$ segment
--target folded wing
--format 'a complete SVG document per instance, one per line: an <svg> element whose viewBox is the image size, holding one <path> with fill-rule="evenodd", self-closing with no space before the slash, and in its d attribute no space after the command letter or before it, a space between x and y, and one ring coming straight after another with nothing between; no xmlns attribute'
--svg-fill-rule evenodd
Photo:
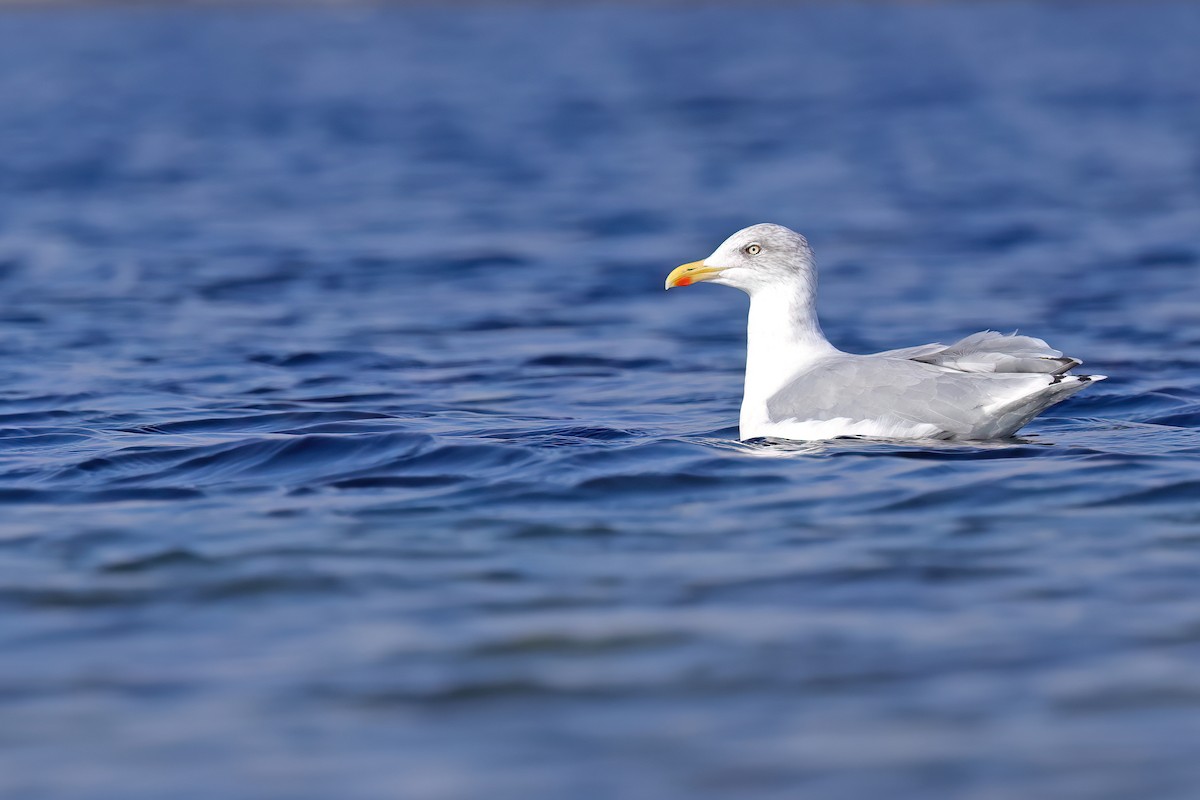
<svg viewBox="0 0 1200 800"><path fill-rule="evenodd" d="M983 331L969 336L949 346L936 343L878 353L880 357L911 360L968 373L1036 373L1060 375L1081 364L1080 360L1064 356L1062 352L1052 348L1043 340L1033 337L1017 335L1005 335L992 331Z"/></svg>

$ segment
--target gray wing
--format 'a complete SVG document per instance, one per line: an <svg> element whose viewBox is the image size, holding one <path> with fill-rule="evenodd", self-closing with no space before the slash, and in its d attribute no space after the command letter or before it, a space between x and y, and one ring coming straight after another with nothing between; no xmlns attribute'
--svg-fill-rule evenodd
<svg viewBox="0 0 1200 800"><path fill-rule="evenodd" d="M1044 374L973 374L884 354L866 356L843 354L819 362L797 376L767 401L768 416L773 422L840 419L861 420L896 420L908 423L935 425L950 436L970 437L990 428L998 414L1047 390L1058 379Z"/></svg>
<svg viewBox="0 0 1200 800"><path fill-rule="evenodd" d="M1052 348L1043 340L1029 336L1005 335L992 331L983 331L969 336L949 346L936 343L882 352L875 356L911 360L969 373L1026 373L1061 374L1081 364L1080 360L1063 356L1062 352Z"/></svg>

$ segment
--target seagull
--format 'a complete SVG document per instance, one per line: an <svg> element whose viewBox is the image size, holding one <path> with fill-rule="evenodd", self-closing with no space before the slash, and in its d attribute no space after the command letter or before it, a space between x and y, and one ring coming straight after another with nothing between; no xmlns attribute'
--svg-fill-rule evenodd
<svg viewBox="0 0 1200 800"><path fill-rule="evenodd" d="M987 440L1011 437L1038 414L1106 376L1067 374L1082 362L1048 346L1043 339L987 331L975 333L949 346L937 343L864 355L841 352L826 339L818 322L815 306L817 271L812 251L805 237L779 224L753 224L729 237L708 258L676 267L666 278L666 289L707 282L738 288L750 296L744 393L740 414L740 440L767 438L809 441L848 437L919 439Z"/></svg>

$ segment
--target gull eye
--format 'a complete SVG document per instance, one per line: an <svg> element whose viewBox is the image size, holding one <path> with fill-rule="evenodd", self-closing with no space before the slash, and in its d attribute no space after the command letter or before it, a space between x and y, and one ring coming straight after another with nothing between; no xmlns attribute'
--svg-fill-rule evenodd
<svg viewBox="0 0 1200 800"><path fill-rule="evenodd" d="M746 245L745 252L752 256L757 255L761 251L761 247L758 243L754 243L747 246Z"/></svg>

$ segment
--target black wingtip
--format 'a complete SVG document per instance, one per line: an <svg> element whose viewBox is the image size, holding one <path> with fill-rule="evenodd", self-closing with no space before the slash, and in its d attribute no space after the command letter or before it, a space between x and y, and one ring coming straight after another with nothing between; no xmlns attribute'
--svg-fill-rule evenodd
<svg viewBox="0 0 1200 800"><path fill-rule="evenodd" d="M1082 384L1087 384L1104 380L1108 377L1104 375L1081 375L1061 374L1053 374L1051 385L1058 384L1068 379L1076 381Z"/></svg>

